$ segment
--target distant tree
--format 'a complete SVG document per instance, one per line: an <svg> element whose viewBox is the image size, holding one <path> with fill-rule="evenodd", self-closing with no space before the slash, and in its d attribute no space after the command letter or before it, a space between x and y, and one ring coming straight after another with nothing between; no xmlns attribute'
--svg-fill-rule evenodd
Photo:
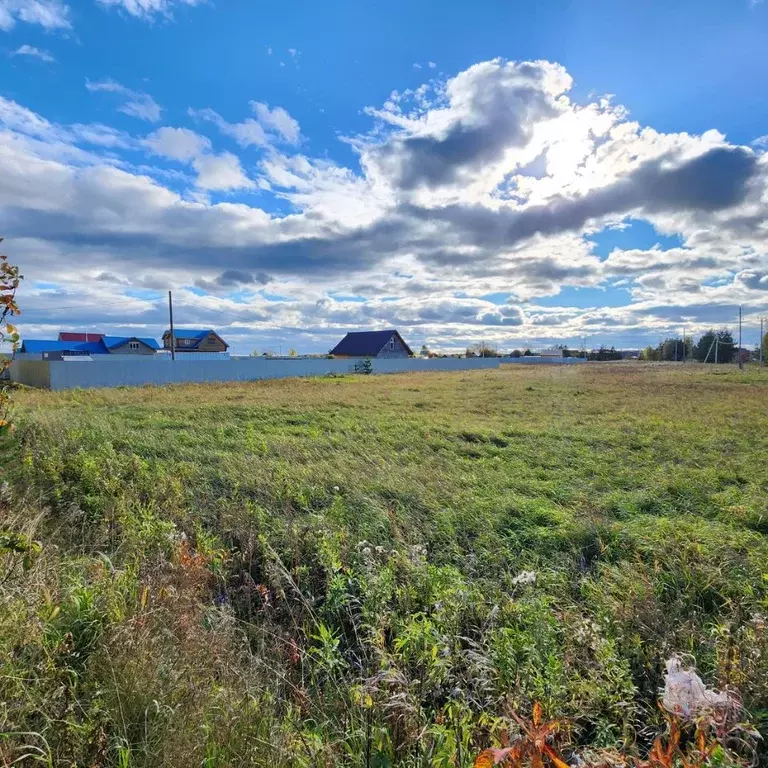
<svg viewBox="0 0 768 768"><path fill-rule="evenodd" d="M288 353L289 357L297 357L298 354L295 348L290 348Z"/></svg>
<svg viewBox="0 0 768 768"><path fill-rule="evenodd" d="M528 348L524 351L522 356L528 357L529 356L533 356L533 353L530 348Z"/></svg>
<svg viewBox="0 0 768 768"><path fill-rule="evenodd" d="M519 358L523 355L522 354L521 350L517 349L514 349L511 354L510 356L514 358Z"/></svg>
<svg viewBox="0 0 768 768"><path fill-rule="evenodd" d="M564 358L568 358L574 356L573 354L566 345L561 345L557 348L561 349Z"/></svg>
<svg viewBox="0 0 768 768"><path fill-rule="evenodd" d="M722 329L718 331L711 329L701 336L694 350L694 356L699 362L718 363L729 363L733 361L735 349L732 333L726 329Z"/></svg>
<svg viewBox="0 0 768 768"><path fill-rule="evenodd" d="M703 334L699 339L693 350L694 358L699 362L714 361L714 344L716 337L716 333L713 328Z"/></svg>
<svg viewBox="0 0 768 768"><path fill-rule="evenodd" d="M497 349L483 342L481 342L471 346L467 350L467 357L498 357L499 354Z"/></svg>
<svg viewBox="0 0 768 768"><path fill-rule="evenodd" d="M602 345L598 350L589 353L588 359L594 361L606 361L621 360L622 356L620 352L615 349L615 347L608 348Z"/></svg>
<svg viewBox="0 0 768 768"><path fill-rule="evenodd" d="M684 361L686 354L686 345L684 340L676 338L668 338L661 344L661 359L665 361Z"/></svg>
<svg viewBox="0 0 768 768"><path fill-rule="evenodd" d="M371 358L366 358L359 361L354 364L354 372L359 374L368 375L372 374L373 370Z"/></svg>
<svg viewBox="0 0 768 768"><path fill-rule="evenodd" d="M5 255L0 255L0 341L11 346L11 355L3 357L0 363L0 372L4 371L9 365L20 344L20 337L15 326L8 322L8 318L21 314L15 297L21 278L18 267L11 265ZM6 384L0 391L0 437L11 429L9 420L10 402L9 388Z"/></svg>
<svg viewBox="0 0 768 768"><path fill-rule="evenodd" d="M732 333L726 329L721 329L718 333L718 342L716 346L717 354L717 361L720 363L728 363L733 362L736 349Z"/></svg>
<svg viewBox="0 0 768 768"><path fill-rule="evenodd" d="M422 344L420 351L420 356L425 357L429 357L430 355L430 351L426 344Z"/></svg>
<svg viewBox="0 0 768 768"><path fill-rule="evenodd" d="M251 357L258 357L260 354L257 349L254 349L250 354Z"/></svg>
<svg viewBox="0 0 768 768"><path fill-rule="evenodd" d="M768 359L768 332L766 332L762 339L762 352L764 364Z"/></svg>
<svg viewBox="0 0 768 768"><path fill-rule="evenodd" d="M653 347L649 345L642 350L640 354L640 359L646 361L659 361L659 347Z"/></svg>

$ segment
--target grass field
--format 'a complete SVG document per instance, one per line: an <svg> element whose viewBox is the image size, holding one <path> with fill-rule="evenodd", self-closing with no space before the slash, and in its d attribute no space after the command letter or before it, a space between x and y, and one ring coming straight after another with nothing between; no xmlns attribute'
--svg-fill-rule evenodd
<svg viewBox="0 0 768 768"><path fill-rule="evenodd" d="M513 710L526 712L539 700L549 715L568 719L571 748L646 748L648 727L660 723L656 702L665 660L674 652L691 654L710 685L737 687L755 723L768 723L768 374L709 366L592 364L567 368L515 366L484 372L337 378L59 393L25 391L16 395L16 436L3 450L2 528L16 535L0 557L0 730L9 734L0 750L10 762L27 749L53 765L204 766L467 766L480 748L491 744Z"/></svg>

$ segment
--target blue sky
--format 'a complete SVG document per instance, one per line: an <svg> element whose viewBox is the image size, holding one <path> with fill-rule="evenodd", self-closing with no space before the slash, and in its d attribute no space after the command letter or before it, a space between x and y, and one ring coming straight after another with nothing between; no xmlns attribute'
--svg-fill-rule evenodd
<svg viewBox="0 0 768 768"><path fill-rule="evenodd" d="M768 5L742 0L637 4L555 0L537 2L260 4L247 0L192 2L180 0L0 0L0 215L6 250L24 271L22 333L31 338L77 328L159 335L166 324L162 296L172 287L181 324L215 326L239 352L294 346L302 352L325 351L348 329L397 326L410 342L450 350L484 339L505 348L572 341L638 346L685 327L692 331L733 322L733 305L744 304L749 329L756 329L768 295L765 212L768 105L760 85L768 74Z"/></svg>

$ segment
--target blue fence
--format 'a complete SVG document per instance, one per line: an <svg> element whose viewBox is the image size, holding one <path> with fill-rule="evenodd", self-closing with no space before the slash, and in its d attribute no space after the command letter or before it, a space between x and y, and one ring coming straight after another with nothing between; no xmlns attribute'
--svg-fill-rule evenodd
<svg viewBox="0 0 768 768"><path fill-rule="evenodd" d="M317 358L271 360L264 358L224 358L217 360L194 360L178 357L175 362L146 356L103 356L97 363L92 360L44 361L25 359L21 356L12 363L11 372L13 380L26 385L59 390L74 388L156 385L209 382L246 381L265 379L315 376L352 373L356 360ZM430 358L372 359L372 370L374 374L410 372L448 371L498 368L502 358Z"/></svg>

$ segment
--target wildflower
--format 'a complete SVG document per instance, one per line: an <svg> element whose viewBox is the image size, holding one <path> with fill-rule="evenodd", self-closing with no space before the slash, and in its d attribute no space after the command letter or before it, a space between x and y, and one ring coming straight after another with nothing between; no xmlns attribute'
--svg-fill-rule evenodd
<svg viewBox="0 0 768 768"><path fill-rule="evenodd" d="M520 585L533 584L537 581L537 576L536 572L532 571L522 571L518 574L512 580L512 585Z"/></svg>

